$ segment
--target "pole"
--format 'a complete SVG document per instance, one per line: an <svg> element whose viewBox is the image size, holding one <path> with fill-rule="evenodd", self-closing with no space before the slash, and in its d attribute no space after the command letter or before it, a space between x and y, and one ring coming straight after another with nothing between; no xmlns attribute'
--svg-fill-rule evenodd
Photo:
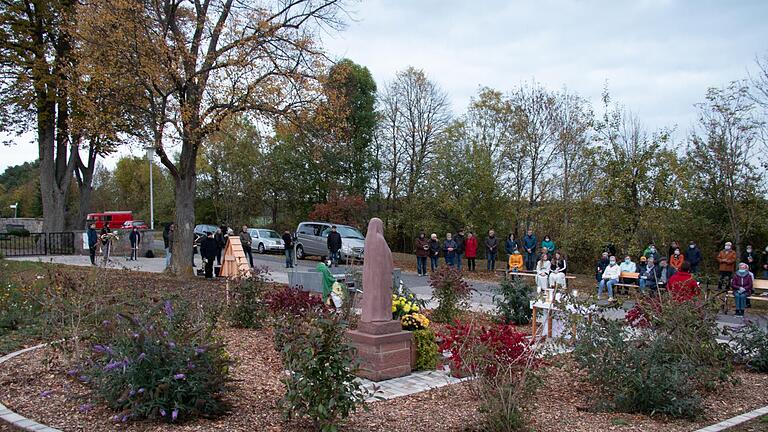
<svg viewBox="0 0 768 432"><path fill-rule="evenodd" d="M146 148L147 152L147 156L149 161L149 166L150 188L150 229L154 231L154 209L153 186L153 160L154 148L150 146Z"/></svg>

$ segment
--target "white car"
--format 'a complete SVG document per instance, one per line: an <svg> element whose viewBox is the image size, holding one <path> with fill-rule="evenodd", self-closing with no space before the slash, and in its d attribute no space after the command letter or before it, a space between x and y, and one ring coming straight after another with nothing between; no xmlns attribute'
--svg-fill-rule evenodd
<svg viewBox="0 0 768 432"><path fill-rule="evenodd" d="M268 229L250 228L248 230L252 240L252 248L258 251L258 253L262 254L273 251L283 251L285 248L284 243L280 235L276 231Z"/></svg>

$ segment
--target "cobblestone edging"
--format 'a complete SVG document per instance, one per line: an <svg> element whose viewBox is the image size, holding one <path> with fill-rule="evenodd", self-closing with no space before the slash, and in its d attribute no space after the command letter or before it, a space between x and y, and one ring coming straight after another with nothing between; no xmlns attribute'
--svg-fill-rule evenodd
<svg viewBox="0 0 768 432"><path fill-rule="evenodd" d="M59 430L39 423L15 413L6 407L4 404L0 403L0 420L4 421L17 428L28 431L49 432L62 432ZM46 346L48 344L41 344L39 345L23 349L0 357L0 365L24 353Z"/></svg>
<svg viewBox="0 0 768 432"><path fill-rule="evenodd" d="M699 429L694 432L719 432L730 428L768 414L768 406L764 406L764 407L756 409L750 412L739 415L707 427Z"/></svg>

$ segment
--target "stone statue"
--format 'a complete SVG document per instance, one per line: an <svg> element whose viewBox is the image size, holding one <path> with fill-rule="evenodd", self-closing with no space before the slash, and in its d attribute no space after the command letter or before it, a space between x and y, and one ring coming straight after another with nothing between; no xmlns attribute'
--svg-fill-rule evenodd
<svg viewBox="0 0 768 432"><path fill-rule="evenodd" d="M369 223L364 247L365 253L363 271L363 290L361 322L367 322L392 321L392 282L393 262L392 253L385 240L382 220L378 218L372 218Z"/></svg>

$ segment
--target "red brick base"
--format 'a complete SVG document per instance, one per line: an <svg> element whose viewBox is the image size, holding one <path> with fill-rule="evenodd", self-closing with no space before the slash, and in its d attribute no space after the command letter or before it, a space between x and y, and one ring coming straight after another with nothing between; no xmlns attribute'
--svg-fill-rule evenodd
<svg viewBox="0 0 768 432"><path fill-rule="evenodd" d="M369 323L360 323L357 330L347 331L353 346L357 349L357 355L360 361L360 365L357 375L372 381L379 381L408 375L411 371L411 352L412 336L410 332L401 330L399 321L393 321Z"/></svg>

